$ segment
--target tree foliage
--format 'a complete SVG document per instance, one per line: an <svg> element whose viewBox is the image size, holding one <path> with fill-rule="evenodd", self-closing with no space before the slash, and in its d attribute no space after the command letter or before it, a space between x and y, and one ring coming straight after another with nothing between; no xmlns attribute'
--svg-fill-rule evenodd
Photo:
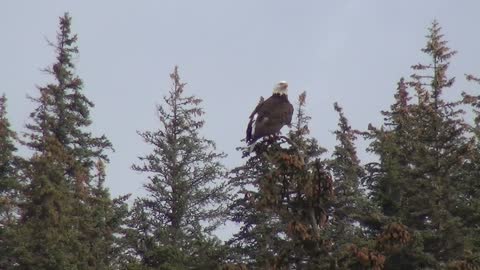
<svg viewBox="0 0 480 270"><path fill-rule="evenodd" d="M23 144L31 149L33 153L22 168L24 177L27 184L23 191L24 200L21 205L21 214L16 233L16 265L21 269L108 269L111 261L104 255L110 253L114 245L113 240L117 225L113 220L115 208L103 184L103 168L97 165L107 160L106 151L111 148L111 143L104 137L95 137L87 129L91 123L89 111L93 104L82 92L83 82L75 73L74 59L78 52L76 35L71 33L71 17L66 13L61 19L56 42L50 44L55 49L56 61L53 65L45 69L46 73L54 77L54 82L38 88L40 96L31 99L37 106L30 116L31 122L26 126L28 131L24 135Z"/></svg>
<svg viewBox="0 0 480 270"><path fill-rule="evenodd" d="M18 168L19 159L15 154L17 149L15 146L16 134L11 130L9 122L7 118L6 104L7 100L4 94L0 98L0 184L0 268L5 268L12 263L13 251L15 244L13 240L13 229L17 221L18 215L19 193L21 186L19 179Z"/></svg>
<svg viewBox="0 0 480 270"><path fill-rule="evenodd" d="M468 105L463 97L453 101L446 100L444 92L454 87L455 78L448 78L447 73L451 58L456 52L449 49L437 22L434 22L429 30L426 46L422 50L430 59L430 63L412 65L414 72L410 81L400 80L395 99L390 111L383 112L385 123L381 128L370 127L371 146L369 150L379 156L379 162L369 164L367 181L372 192L372 198L381 208L390 221L401 222L414 236L410 244L403 249L395 250L385 265L390 269L433 268L438 269L443 268L451 262L468 260L476 251L476 238L470 233L475 229L467 220L479 210L471 207L472 203L476 204L476 199L466 200L476 185L467 175L477 174L475 168L478 142L472 134L473 126L465 120L463 106ZM415 95L415 99L410 96L412 91Z"/></svg>
<svg viewBox="0 0 480 270"><path fill-rule="evenodd" d="M250 156L245 165L235 168L231 174L231 182L237 187L238 192L231 207L232 215L232 220L242 224L240 231L229 242L236 254L234 261L262 269L287 269L298 267L313 267L321 263L317 259L323 256L327 257L332 243L324 235L324 229L327 225L331 202L333 198L333 184L331 176L325 168L325 162L319 157L325 150L318 145L316 140L308 136L308 123L309 119L304 110L307 95L303 93L299 98L294 128L288 137L274 138L267 138L258 143L255 148L255 152Z"/></svg>
<svg viewBox="0 0 480 270"><path fill-rule="evenodd" d="M203 116L204 112L200 105L202 100L194 96L186 96L184 91L185 83L181 82L177 66L171 75L172 86L162 105L157 106L157 111L160 129L153 131L138 132L145 142L153 147L152 153L140 157L140 163L132 166L133 170L143 173L149 178L145 186L148 196L136 200L130 215L128 235L131 251L139 259L139 263L147 269L184 269L190 267L204 267L215 265L218 259L219 242L211 234L223 220L225 210L223 204L227 198L226 185L220 182L226 172L220 160L226 155L216 151L214 142L203 137L200 132L204 124Z"/></svg>

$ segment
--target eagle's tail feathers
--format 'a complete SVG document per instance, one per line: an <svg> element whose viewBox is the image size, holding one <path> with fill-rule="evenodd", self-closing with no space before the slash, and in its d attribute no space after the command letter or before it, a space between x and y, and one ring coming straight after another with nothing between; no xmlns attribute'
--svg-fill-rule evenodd
<svg viewBox="0 0 480 270"><path fill-rule="evenodd" d="M250 119L250 120L247 127L246 134L246 142L249 143L252 139L252 129L253 119Z"/></svg>

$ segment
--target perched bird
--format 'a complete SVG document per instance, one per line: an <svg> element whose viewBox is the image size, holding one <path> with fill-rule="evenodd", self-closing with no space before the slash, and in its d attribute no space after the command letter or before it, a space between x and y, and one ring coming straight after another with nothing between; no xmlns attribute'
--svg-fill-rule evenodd
<svg viewBox="0 0 480 270"><path fill-rule="evenodd" d="M276 134L280 132L281 128L285 125L290 125L294 109L288 98L288 83L284 81L281 81L274 87L272 96L265 100L260 102L250 116L250 117L246 132L246 140L249 145L252 144L262 137Z"/></svg>

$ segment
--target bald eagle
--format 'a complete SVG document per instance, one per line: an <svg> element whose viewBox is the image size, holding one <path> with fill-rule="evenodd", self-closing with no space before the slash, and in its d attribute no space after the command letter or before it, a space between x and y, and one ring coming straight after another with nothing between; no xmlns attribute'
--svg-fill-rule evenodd
<svg viewBox="0 0 480 270"><path fill-rule="evenodd" d="M272 96L258 104L253 112L251 113L246 132L246 142L250 145L262 137L276 134L280 132L281 128L285 125L290 125L291 123L294 108L288 99L288 85L286 81L281 81L274 87Z"/></svg>

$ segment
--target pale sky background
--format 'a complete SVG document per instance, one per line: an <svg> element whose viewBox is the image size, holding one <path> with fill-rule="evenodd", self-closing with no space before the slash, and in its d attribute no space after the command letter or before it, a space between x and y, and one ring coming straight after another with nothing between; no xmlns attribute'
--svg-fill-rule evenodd
<svg viewBox="0 0 480 270"><path fill-rule="evenodd" d="M389 108L398 78L411 75L410 66L425 59L420 50L425 45L427 29L435 18L439 21L451 48L460 51L453 59L450 74L457 77L456 92L475 87L464 83L463 73L480 74L479 1L450 1L444 0L412 1L309 1L265 0L229 1L225 0L181 1L0 1L0 93L6 93L8 100L8 117L14 129L21 134L33 106L25 95L38 95L35 85L43 85L52 79L39 70L55 62L53 49L47 45L46 39L54 41L58 25L58 17L68 10L73 18L73 31L78 34L80 54L76 61L78 74L84 81L84 93L97 105L92 111L94 135L105 134L114 145L115 152L110 154L111 162L107 169L107 184L114 196L131 193L135 196L144 194L142 186L146 177L130 170L131 164L150 149L135 132L139 130L153 130L159 127L155 112L155 105L160 103L170 87L169 73L179 64L181 78L188 83L186 91L203 99L207 122L204 130L205 136L216 141L218 148L230 155L224 162L230 168L242 163L241 156L235 149L243 138L248 116L261 96L268 97L274 84L281 80L289 81L290 99L293 103L303 90L307 91L308 112L312 117L310 128L322 146L332 150L336 139L331 132L336 129L337 117L332 105L336 100L340 103L354 128L365 129L369 123L381 123L380 110ZM360 142L359 147L364 149L365 143Z"/></svg>

